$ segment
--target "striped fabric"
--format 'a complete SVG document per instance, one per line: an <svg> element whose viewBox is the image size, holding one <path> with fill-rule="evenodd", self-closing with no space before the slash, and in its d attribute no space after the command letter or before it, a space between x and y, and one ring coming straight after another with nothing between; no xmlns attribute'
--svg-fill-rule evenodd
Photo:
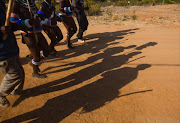
<svg viewBox="0 0 180 123"><path fill-rule="evenodd" d="M20 25L23 23L21 22L26 20L21 20L19 19L19 15L14 13L11 13L10 17L10 21L13 23L15 23L19 25ZM40 28L36 28L36 33L41 32L42 31L42 27L38 27ZM28 33L34 33L34 32L33 28L29 28L28 31ZM26 32L22 31L20 32L24 33Z"/></svg>

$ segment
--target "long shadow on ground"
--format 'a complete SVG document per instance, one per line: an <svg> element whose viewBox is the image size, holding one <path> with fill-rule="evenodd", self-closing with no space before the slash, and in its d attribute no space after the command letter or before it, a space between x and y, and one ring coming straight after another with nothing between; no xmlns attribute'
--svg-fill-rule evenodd
<svg viewBox="0 0 180 123"><path fill-rule="evenodd" d="M84 109L80 112L82 113L89 112L99 108L110 102L116 98L119 98L119 89L120 89L137 78L139 70L144 70L150 67L152 65L146 64L142 64L135 67L125 67L118 69L106 72L102 74L103 78L96 81L83 87L60 96L54 98L49 100L45 103L45 105L40 108L24 114L15 117L5 121L3 122L21 122L29 120L34 120L30 122L59 122L80 108ZM147 92L153 90L144 90L146 91L136 92L132 93L132 94L137 93L142 93ZM130 92L130 94L123 95L121 96L126 96L131 94Z"/></svg>
<svg viewBox="0 0 180 123"><path fill-rule="evenodd" d="M124 30L113 32L108 32L92 34L85 36L87 37L84 37L88 39L86 44L80 45L75 47L75 49L69 49L58 51L57 57L48 57L45 62L49 62L56 61L64 59L66 59L82 55L83 54L90 53L95 54L93 53L97 53L101 50L105 48L106 48L111 45L115 45L120 43L124 43L126 40L119 42L114 41L118 39L123 39L123 36L130 34L136 33L133 31L139 30L139 28L135 28L133 29ZM28 63L29 59L25 58L21 58L21 62L23 65ZM88 40L95 40L93 41L89 41L88 43ZM70 55L66 56L68 55L66 54L72 54Z"/></svg>
<svg viewBox="0 0 180 123"><path fill-rule="evenodd" d="M139 70L144 70L152 65L146 64L137 65L137 67L127 67L119 68L124 64L131 61L128 60L139 54L141 54L140 50L158 44L154 42L150 42L136 48L134 44L126 47L120 47L106 48L112 44L115 39L110 40L107 36L106 39L101 39L102 46L97 45L95 51L92 51L94 49L93 46L89 46L92 53L96 53L100 51L98 50L104 49L104 53L99 53L93 56L82 62L77 62L69 63L74 66L67 69L70 69L89 64L94 62L102 58L102 61L94 64L68 76L45 84L32 88L30 89L33 93L29 96L22 96L15 102L14 106L15 106L27 98L37 96L43 94L49 93L64 89L81 83L92 78L97 75L101 75L102 78L92 83L86 85L80 88L60 96L54 98L47 101L44 106L40 108L15 117L3 122L21 122L29 120L34 120L30 122L34 122L37 121L42 122L59 122L80 108L83 108L82 112L89 112L97 109L101 107L110 102L116 98L121 97L118 90L120 89L137 78ZM82 54L90 51L89 49L84 49L77 53L74 54L70 57L74 57ZM128 49L131 48L135 48L130 52L122 55L114 55L124 51L124 49ZM124 96L131 95L136 93L143 93L152 90L143 90L143 91L131 93L126 95L121 95ZM75 52L73 51L67 50L68 53ZM58 70L52 72L58 72L63 70ZM88 48L88 43L87 46L83 47ZM102 43L105 42L106 46ZM93 34L94 39L95 34Z"/></svg>

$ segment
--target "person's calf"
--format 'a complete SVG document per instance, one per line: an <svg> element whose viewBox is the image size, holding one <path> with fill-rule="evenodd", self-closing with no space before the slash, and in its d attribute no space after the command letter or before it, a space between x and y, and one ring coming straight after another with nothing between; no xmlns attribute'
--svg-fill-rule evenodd
<svg viewBox="0 0 180 123"><path fill-rule="evenodd" d="M70 41L71 36L72 38L72 33L71 32L66 34L67 36L66 43L67 41L67 47L70 49L74 49L74 47L73 47L71 42Z"/></svg>
<svg viewBox="0 0 180 123"><path fill-rule="evenodd" d="M71 42L69 41L71 40L67 41L67 45L69 49L74 49L74 48Z"/></svg>

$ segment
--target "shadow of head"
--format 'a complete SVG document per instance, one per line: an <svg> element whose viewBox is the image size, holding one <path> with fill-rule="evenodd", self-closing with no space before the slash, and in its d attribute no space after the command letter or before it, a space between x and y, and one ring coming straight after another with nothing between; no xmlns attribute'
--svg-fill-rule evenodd
<svg viewBox="0 0 180 123"><path fill-rule="evenodd" d="M133 28L135 29L131 29L134 30L139 30L141 28Z"/></svg>
<svg viewBox="0 0 180 123"><path fill-rule="evenodd" d="M88 100L84 106L83 107L83 111L82 109L81 113L85 113L90 112L99 108L109 103L113 100L118 97L127 96L132 94L136 94L141 93L152 91L152 89L133 92L119 96L119 94L120 94L118 90L131 82L137 78L139 70L144 70L152 66L149 64L141 64L134 67L125 67L115 70L108 72L102 74L103 79L98 83L94 83L94 88L91 90L94 90L93 95L91 91L90 90L90 95L88 96Z"/></svg>
<svg viewBox="0 0 180 123"><path fill-rule="evenodd" d="M136 67L138 70L144 70L152 66L149 64L141 64Z"/></svg>
<svg viewBox="0 0 180 123"><path fill-rule="evenodd" d="M150 46L154 46L157 45L157 42L151 42L147 43L136 48L136 50L141 50L145 48Z"/></svg>
<svg viewBox="0 0 180 123"><path fill-rule="evenodd" d="M132 58L133 56L143 53L141 52L134 52L130 53L126 55L128 58Z"/></svg>

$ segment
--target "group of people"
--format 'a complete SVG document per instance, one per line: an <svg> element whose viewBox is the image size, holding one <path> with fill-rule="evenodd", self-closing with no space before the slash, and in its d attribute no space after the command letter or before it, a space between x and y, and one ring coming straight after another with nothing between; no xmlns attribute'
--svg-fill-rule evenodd
<svg viewBox="0 0 180 123"><path fill-rule="evenodd" d="M85 30L87 30L88 25L88 21L85 14L84 10L88 10L88 7L84 7L84 0L59 0L59 7L60 13L56 14L55 5L49 0L45 0L40 4L39 10L35 4L35 0L14 0L10 18L10 26L5 26L6 16L6 8L4 0L0 0L0 71L6 74L0 86L0 106L5 107L11 106L10 104L6 97L6 96L10 94L15 95L20 95L29 94L29 91L23 91L24 79L24 71L19 59L19 48L17 44L15 36L13 32L17 30L21 30L22 39L22 43L26 44L30 51L29 57L32 60L28 63L32 66L33 70L32 76L38 78L46 78L46 75L40 74L40 70L39 68L40 62L44 57L48 57L50 55L55 55L57 52L54 47L59 42L64 38L61 31L57 24L58 21L63 23L63 24L67 30L66 37L66 41L68 48L72 49L74 48L71 42L71 37L77 32L77 28L73 16L75 13L79 26L79 30L77 35L78 41L84 43L83 34ZM42 33L42 29L47 34L51 41L49 45L46 39ZM3 35L8 34L7 39L3 39Z"/></svg>

